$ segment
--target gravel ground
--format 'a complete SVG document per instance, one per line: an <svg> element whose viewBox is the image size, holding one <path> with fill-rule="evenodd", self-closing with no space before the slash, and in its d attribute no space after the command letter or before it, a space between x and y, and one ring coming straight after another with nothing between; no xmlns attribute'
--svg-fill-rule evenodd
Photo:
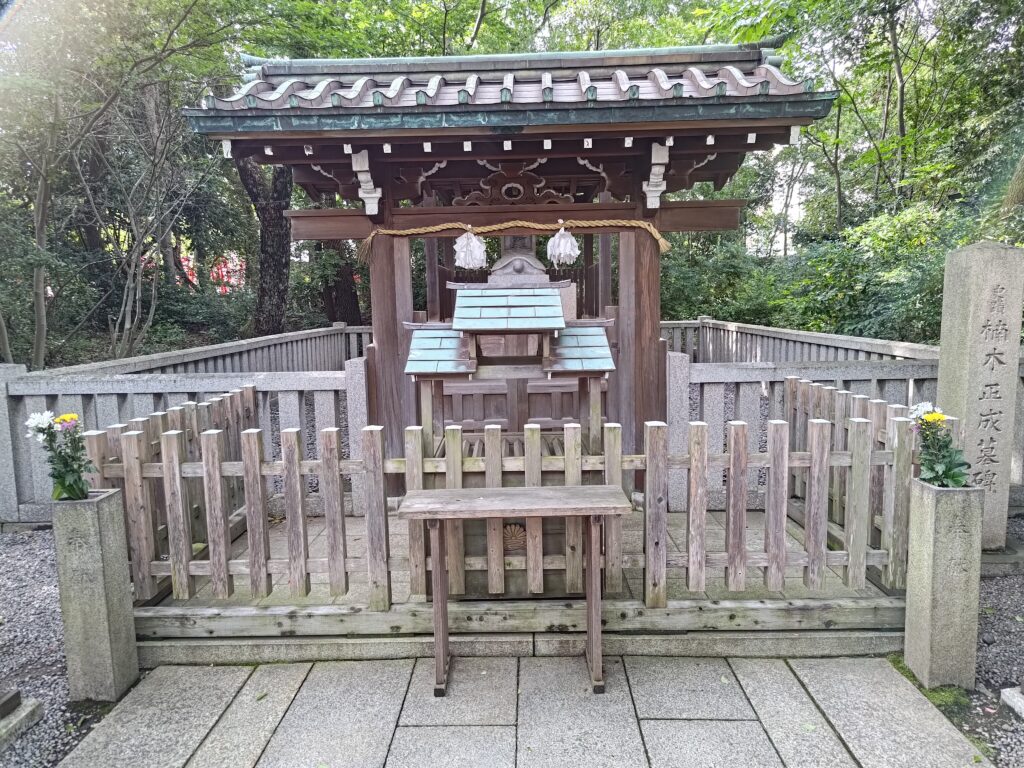
<svg viewBox="0 0 1024 768"><path fill-rule="evenodd" d="M1019 768L1024 765L1024 721L1011 714L1001 711L998 705L1000 689L1021 685L1024 680L1024 574L981 580L978 661L978 690L971 695L971 709L962 725L964 731L988 744L996 751L994 762L1001 768ZM1016 517L1009 520L1009 535L1024 542L1024 517Z"/></svg>
<svg viewBox="0 0 1024 768"><path fill-rule="evenodd" d="M48 768L55 765L83 738L110 706L69 704L63 645L63 629L60 614L52 531L45 530L28 533L0 534L0 648L0 688L17 687L24 698L35 698L42 702L44 709L43 719L0 756L0 764L5 768Z"/></svg>

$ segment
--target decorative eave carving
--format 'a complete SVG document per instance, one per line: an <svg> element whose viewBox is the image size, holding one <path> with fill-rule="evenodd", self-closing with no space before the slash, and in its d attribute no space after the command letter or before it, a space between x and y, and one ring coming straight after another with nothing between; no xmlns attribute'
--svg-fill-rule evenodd
<svg viewBox="0 0 1024 768"><path fill-rule="evenodd" d="M499 163L497 170L480 181L481 189L455 199L452 204L457 206L476 205L498 205L514 203L534 204L539 203L573 203L571 195L563 195L552 189L546 189L546 179L527 169L539 166L539 161L529 164L521 163Z"/></svg>

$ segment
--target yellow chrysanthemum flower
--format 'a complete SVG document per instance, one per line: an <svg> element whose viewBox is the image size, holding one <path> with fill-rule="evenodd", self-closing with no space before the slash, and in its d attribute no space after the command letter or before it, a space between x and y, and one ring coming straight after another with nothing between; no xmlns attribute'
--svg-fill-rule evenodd
<svg viewBox="0 0 1024 768"><path fill-rule="evenodd" d="M54 423L57 424L79 421L79 415L75 413L66 413L59 416L54 419Z"/></svg>
<svg viewBox="0 0 1024 768"><path fill-rule="evenodd" d="M945 413L937 412L930 412L922 416L922 420L927 423L943 423L946 419Z"/></svg>

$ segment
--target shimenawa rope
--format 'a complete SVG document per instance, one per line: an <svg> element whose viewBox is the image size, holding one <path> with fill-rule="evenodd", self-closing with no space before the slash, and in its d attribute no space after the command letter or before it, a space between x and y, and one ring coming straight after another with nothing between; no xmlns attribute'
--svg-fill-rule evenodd
<svg viewBox="0 0 1024 768"><path fill-rule="evenodd" d="M671 245L650 222L624 219L580 220L572 219L549 224L521 220L517 220L476 227L459 222L451 222L406 229L376 228L361 243L358 250L358 255L361 260L368 261L372 241L376 235L385 235L405 237L429 234L452 229L460 229L479 235L484 235L509 229L530 229L542 232L556 232L563 227L568 230L584 227L635 228L644 230L657 240L661 253L669 252Z"/></svg>

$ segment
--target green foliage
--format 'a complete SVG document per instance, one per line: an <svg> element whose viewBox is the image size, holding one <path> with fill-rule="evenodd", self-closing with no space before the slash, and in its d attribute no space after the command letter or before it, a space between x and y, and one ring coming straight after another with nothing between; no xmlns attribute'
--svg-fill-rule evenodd
<svg viewBox="0 0 1024 768"><path fill-rule="evenodd" d="M737 197L749 200L742 232L673 234L673 250L662 259L662 306L666 320L708 314L727 320L926 342L938 342L944 256L954 247L984 237L1024 244L1024 205L1012 182L1024 150L1024 8L1018 3L895 3L876 0L716 0L705 2L650 0L445 0L431 4L411 0L202 0L184 5L173 0L37 0L9 10L0 47L0 315L15 361L29 360L34 330L32 269L46 268L49 365L99 359L111 353L111 334L130 288L120 251L130 246L132 196L126 178L143 176L150 158L139 140L144 86L158 89L165 114L178 114L208 89L223 93L234 87L242 71L239 51L266 56L307 57L407 56L596 49L764 41L785 59L784 69L839 94L831 115L805 130L802 144L751 156L724 190L703 185L677 198ZM252 206L218 147L169 122L174 158L153 182L162 188L189 191L174 219L169 242L145 241L143 318L152 310L151 325L139 330L136 353L233 339L245 334L256 309L251 289L258 274L259 232ZM341 265L351 267L364 318L370 315L366 273L343 245L332 245L292 263L287 327L310 328L327 322L325 296ZM237 257L246 263L246 285L223 295L210 286L209 272L221 259ZM52 197L40 247L36 245L37 192L44 177ZM423 256L418 240L412 250L415 306L423 309ZM194 282L173 263L176 254L195 265ZM297 206L320 205L297 192Z"/></svg>

